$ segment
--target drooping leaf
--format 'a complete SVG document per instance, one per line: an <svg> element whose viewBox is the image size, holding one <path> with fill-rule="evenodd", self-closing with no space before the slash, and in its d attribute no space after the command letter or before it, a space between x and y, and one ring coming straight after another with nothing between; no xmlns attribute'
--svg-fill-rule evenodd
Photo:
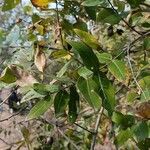
<svg viewBox="0 0 150 150"><path fill-rule="evenodd" d="M80 37L82 41L88 45L90 47L97 50L99 47L100 46L97 39L92 35L87 32L77 29L74 29L74 32Z"/></svg>
<svg viewBox="0 0 150 150"><path fill-rule="evenodd" d="M17 79L15 75L13 73L9 67L6 67L3 71L0 77L0 81L2 81L6 83L12 83L16 81Z"/></svg>
<svg viewBox="0 0 150 150"><path fill-rule="evenodd" d="M77 110L78 112L79 100L79 95L76 90L76 87L75 86L71 86L70 89L70 98L68 104L69 108L68 115L68 119L70 123L74 123L76 121L78 113Z"/></svg>
<svg viewBox="0 0 150 150"><path fill-rule="evenodd" d="M115 95L115 90L111 83L104 74L105 73L100 72L97 74L95 74L93 78L95 82L99 88L99 93L102 99L102 104L104 108L108 111L109 116L112 116L112 114L114 110L116 104Z"/></svg>
<svg viewBox="0 0 150 150"><path fill-rule="evenodd" d="M32 108L27 116L28 119L31 119L40 117L42 115L49 109L53 102L50 96L47 96L47 97L41 100Z"/></svg>
<svg viewBox="0 0 150 150"><path fill-rule="evenodd" d="M99 68L99 63L98 59L90 47L89 47L82 42L77 42L71 41L69 42L68 42L73 48L75 50L79 53L80 56L83 61L84 65L90 70L95 71L93 72L98 72Z"/></svg>
<svg viewBox="0 0 150 150"><path fill-rule="evenodd" d="M19 0L5 0L4 3L4 5L2 7L2 11L7 11L12 9L16 7L21 1Z"/></svg>
<svg viewBox="0 0 150 150"><path fill-rule="evenodd" d="M34 62L39 71L44 72L44 71L46 64L46 58L45 53L41 50L40 49L38 45L35 53L35 55Z"/></svg>
<svg viewBox="0 0 150 150"><path fill-rule="evenodd" d="M99 109L101 105L102 101L100 96L99 96L97 92L98 92L98 88L96 83L92 80L92 78L85 79L82 77L81 76L78 80L77 85L78 88L81 93L86 101L90 104L89 105L95 109Z"/></svg>
<svg viewBox="0 0 150 150"><path fill-rule="evenodd" d="M64 113L64 112L69 100L69 96L67 92L64 90L63 91L59 91L56 95L54 99L54 107L56 116L59 116Z"/></svg>
<svg viewBox="0 0 150 150"><path fill-rule="evenodd" d="M116 78L118 80L121 82L126 80L127 72L126 65L125 67L125 62L124 62L120 60L115 60L111 62L112 63L108 65L108 68L109 70Z"/></svg>
<svg viewBox="0 0 150 150"><path fill-rule="evenodd" d="M104 23L110 23L111 25L118 24L119 23L121 19L118 14L117 15L115 11L114 13L114 10L110 8L103 8L105 9L100 9L102 10L98 13L97 20L98 21Z"/></svg>

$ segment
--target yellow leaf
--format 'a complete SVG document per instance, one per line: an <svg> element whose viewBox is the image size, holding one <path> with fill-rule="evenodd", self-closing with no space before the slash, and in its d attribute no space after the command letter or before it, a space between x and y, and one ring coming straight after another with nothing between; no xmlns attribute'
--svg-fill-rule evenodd
<svg viewBox="0 0 150 150"><path fill-rule="evenodd" d="M37 47L35 55L34 62L39 71L44 72L44 69L46 65L46 58L45 54L41 49L40 51L38 44Z"/></svg>
<svg viewBox="0 0 150 150"><path fill-rule="evenodd" d="M49 2L53 2L53 0L31 0L31 2L33 5L33 6L42 8L46 8L48 6Z"/></svg>

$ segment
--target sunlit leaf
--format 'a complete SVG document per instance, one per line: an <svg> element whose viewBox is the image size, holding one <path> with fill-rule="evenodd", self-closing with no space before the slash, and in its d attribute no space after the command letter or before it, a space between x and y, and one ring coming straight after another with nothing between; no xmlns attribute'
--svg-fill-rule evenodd
<svg viewBox="0 0 150 150"><path fill-rule="evenodd" d="M94 49L98 49L100 45L99 45L98 41L94 36L89 33L78 29L74 29L74 32L80 37L83 42L84 42L89 46Z"/></svg>
<svg viewBox="0 0 150 150"><path fill-rule="evenodd" d="M17 79L15 75L13 73L9 67L6 67L3 71L0 77L0 81L2 81L6 83L12 83L16 81Z"/></svg>
<svg viewBox="0 0 150 150"><path fill-rule="evenodd" d="M28 119L31 119L40 117L42 115L49 109L53 102L50 96L47 96L47 97L41 100L32 108L27 116Z"/></svg>
<svg viewBox="0 0 150 150"><path fill-rule="evenodd" d="M97 6L102 4L106 1L102 0L93 0L95 1L91 0L85 0L82 4L82 5L87 6Z"/></svg>
<svg viewBox="0 0 150 150"><path fill-rule="evenodd" d="M77 86L79 90L83 96L85 100L89 103L89 105L95 109L99 109L102 103L101 97L99 96L97 92L98 92L98 87L97 85L91 78L85 79L81 77L80 77L77 83Z"/></svg>
<svg viewBox="0 0 150 150"><path fill-rule="evenodd" d="M21 1L22 0L4 0L4 4L2 8L2 11L7 11L12 9L16 7Z"/></svg>
<svg viewBox="0 0 150 150"><path fill-rule="evenodd" d="M132 139L133 135L132 131L128 128L128 129L120 131L118 135L116 137L116 141L115 141L117 145L122 146L124 143L125 145L125 141L126 143L131 137Z"/></svg>
<svg viewBox="0 0 150 150"><path fill-rule="evenodd" d="M108 65L108 68L111 73L115 76L117 80L121 81L121 82L126 80L127 72L127 71L126 67L125 62L124 62L120 60L114 60L111 62L112 63Z"/></svg>
<svg viewBox="0 0 150 150"><path fill-rule="evenodd" d="M96 56L97 56L100 63L109 63L112 59L112 55L108 53L102 53L96 52Z"/></svg>

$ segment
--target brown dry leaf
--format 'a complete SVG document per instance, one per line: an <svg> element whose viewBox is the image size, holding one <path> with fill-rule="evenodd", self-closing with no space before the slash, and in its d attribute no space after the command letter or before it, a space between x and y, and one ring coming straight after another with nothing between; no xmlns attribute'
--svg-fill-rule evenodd
<svg viewBox="0 0 150 150"><path fill-rule="evenodd" d="M46 58L45 53L41 50L40 49L38 44L36 50L35 55L34 62L39 71L41 71L43 74L44 70L44 69L46 65Z"/></svg>
<svg viewBox="0 0 150 150"><path fill-rule="evenodd" d="M55 1L53 0L31 0L31 3L34 5L32 6L43 8L41 9L46 8L47 8L49 3Z"/></svg>
<svg viewBox="0 0 150 150"><path fill-rule="evenodd" d="M149 101L143 102L137 105L136 109L136 113L141 117L145 119L150 119L150 99Z"/></svg>
<svg viewBox="0 0 150 150"><path fill-rule="evenodd" d="M17 78L16 84L22 87L24 86L28 86L34 84L34 83L38 83L38 81L29 73L25 71L19 67L15 65L11 65L10 68L11 70Z"/></svg>

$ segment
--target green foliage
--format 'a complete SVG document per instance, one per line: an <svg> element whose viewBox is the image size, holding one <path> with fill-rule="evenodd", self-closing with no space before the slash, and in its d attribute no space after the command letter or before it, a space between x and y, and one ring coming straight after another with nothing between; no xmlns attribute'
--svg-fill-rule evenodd
<svg viewBox="0 0 150 150"><path fill-rule="evenodd" d="M24 140L18 141L18 149L26 146L30 149L39 149L43 148L54 149L89 149L93 150L95 146L105 148L106 138L110 144L110 150L114 146L119 149L130 149L130 144L133 149L138 149L148 150L150 134L149 128L150 110L150 51L150 36L149 29L150 25L149 12L149 2L146 0L82 0L70 1L66 0L62 1L57 0L47 8L48 0L40 1L40 8L35 5L33 7L31 3L25 6L19 5L21 0L5 0L1 8L3 12L0 15L2 21L0 29L0 46L1 54L0 59L1 65L0 87L7 86L18 85L22 95L21 101L22 107L32 105L25 111L29 112L26 116L28 120L38 118L38 122L35 120L38 129L33 130L40 133L30 134L31 130L25 127L21 131ZM108 31L111 27L113 34L111 37ZM34 0L34 4L39 4L39 1Z"/></svg>

